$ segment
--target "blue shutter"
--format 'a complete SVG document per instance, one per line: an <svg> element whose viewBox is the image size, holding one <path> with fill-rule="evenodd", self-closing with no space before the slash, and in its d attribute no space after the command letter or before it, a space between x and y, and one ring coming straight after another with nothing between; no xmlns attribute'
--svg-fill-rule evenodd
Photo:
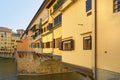
<svg viewBox="0 0 120 80"><path fill-rule="evenodd" d="M86 11L87 13L90 9L91 11L92 5L92 1L91 0L87 0L86 3Z"/></svg>

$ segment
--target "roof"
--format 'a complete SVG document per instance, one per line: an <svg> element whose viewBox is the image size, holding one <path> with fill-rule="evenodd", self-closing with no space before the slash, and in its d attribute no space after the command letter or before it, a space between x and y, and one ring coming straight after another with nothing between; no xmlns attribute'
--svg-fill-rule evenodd
<svg viewBox="0 0 120 80"><path fill-rule="evenodd" d="M11 36L20 37L20 34L14 33L11 34L13 35Z"/></svg>
<svg viewBox="0 0 120 80"><path fill-rule="evenodd" d="M17 31L24 31L24 29L17 29Z"/></svg>
<svg viewBox="0 0 120 80"><path fill-rule="evenodd" d="M28 26L24 32L21 37L22 38L25 33L26 33L28 29L34 21L38 16L45 6L49 1L50 0L44 0L44 1L34 16Z"/></svg>
<svg viewBox="0 0 120 80"><path fill-rule="evenodd" d="M13 30L7 27L0 27L0 31L7 32L11 32Z"/></svg>

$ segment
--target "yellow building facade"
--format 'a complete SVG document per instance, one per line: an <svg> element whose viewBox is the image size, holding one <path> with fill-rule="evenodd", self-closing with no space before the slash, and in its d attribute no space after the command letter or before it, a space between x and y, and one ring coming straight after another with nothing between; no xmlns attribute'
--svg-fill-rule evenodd
<svg viewBox="0 0 120 80"><path fill-rule="evenodd" d="M2 53L7 52L9 53L12 52L11 42L12 36L12 30L8 28L4 27L0 27L0 40L1 38L0 43L0 52L4 52Z"/></svg>
<svg viewBox="0 0 120 80"><path fill-rule="evenodd" d="M62 56L62 61L65 67L67 67L81 73L86 75L87 76L94 78L97 80L118 79L120 78L120 72L119 65L120 67L119 60L120 57L119 52L119 44L120 46L119 39L120 41L119 34L119 26L120 12L119 14L120 8L119 10L120 1L118 0L110 0L108 3L108 0L44 0L44 1L41 7L35 15L33 19L30 23L26 31L28 34L26 35L30 37L26 39L33 41L28 45L33 48L36 53L40 53L45 55L52 55L54 59L56 59L60 60Z"/></svg>
<svg viewBox="0 0 120 80"><path fill-rule="evenodd" d="M97 7L96 5L97 10L96 14L97 18L96 23L97 21L97 26L95 27L97 27L96 31L97 35L97 44L96 42L97 46L96 45L97 49L97 62L98 74L100 79L98 80L104 80L111 79L115 80L115 79L119 80L120 78L120 67L119 69L120 64L119 59L120 61L120 48L119 50L120 44L120 40L119 36L120 32L119 29L120 31L120 22L119 24L120 16L120 7L117 6L120 5L120 1L118 0L109 0L111 1L103 0L98 0L97 3Z"/></svg>
<svg viewBox="0 0 120 80"><path fill-rule="evenodd" d="M12 33L11 46L14 53L17 49L17 45L16 41L20 40L20 34L14 33Z"/></svg>

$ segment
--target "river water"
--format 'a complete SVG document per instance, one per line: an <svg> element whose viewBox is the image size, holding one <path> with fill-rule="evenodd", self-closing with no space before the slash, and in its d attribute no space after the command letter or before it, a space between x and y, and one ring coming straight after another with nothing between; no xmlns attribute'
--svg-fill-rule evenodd
<svg viewBox="0 0 120 80"><path fill-rule="evenodd" d="M84 80L83 77L78 74L74 72L64 73L55 74L41 75L22 75L18 76L17 73L17 69L16 65L17 65L14 59L6 59L0 58L0 80Z"/></svg>

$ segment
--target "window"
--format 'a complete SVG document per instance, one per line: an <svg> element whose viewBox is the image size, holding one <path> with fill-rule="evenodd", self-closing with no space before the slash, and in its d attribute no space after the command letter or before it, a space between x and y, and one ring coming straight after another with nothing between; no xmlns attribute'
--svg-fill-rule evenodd
<svg viewBox="0 0 120 80"><path fill-rule="evenodd" d="M92 48L92 40L91 36L86 36L88 37L83 37L83 50L91 50Z"/></svg>
<svg viewBox="0 0 120 80"><path fill-rule="evenodd" d="M47 30L47 28L46 27L43 28L44 30L45 33Z"/></svg>
<svg viewBox="0 0 120 80"><path fill-rule="evenodd" d="M113 0L113 12L119 12L120 10L120 0Z"/></svg>
<svg viewBox="0 0 120 80"><path fill-rule="evenodd" d="M70 39L72 40L63 41L63 50L66 51L70 51L74 50L74 40Z"/></svg>
<svg viewBox="0 0 120 80"><path fill-rule="evenodd" d="M35 35L32 35L32 38L35 39L36 38Z"/></svg>
<svg viewBox="0 0 120 80"><path fill-rule="evenodd" d="M35 24L32 28L32 32L35 32L36 30L36 26Z"/></svg>
<svg viewBox="0 0 120 80"><path fill-rule="evenodd" d="M36 43L36 48L40 48L40 43Z"/></svg>
<svg viewBox="0 0 120 80"><path fill-rule="evenodd" d="M90 11L92 8L92 1L91 0L87 0L86 3L86 12Z"/></svg>
<svg viewBox="0 0 120 80"><path fill-rule="evenodd" d="M91 8L92 10L92 0L87 0L86 3L86 8L87 16L90 16L92 13Z"/></svg>
<svg viewBox="0 0 120 80"><path fill-rule="evenodd" d="M50 48L50 42L46 42L46 48Z"/></svg>
<svg viewBox="0 0 120 80"><path fill-rule="evenodd" d="M40 26L39 30L39 34L42 34L43 32L43 30Z"/></svg>
<svg viewBox="0 0 120 80"><path fill-rule="evenodd" d="M29 46L32 48L36 48L36 43L33 43Z"/></svg>
<svg viewBox="0 0 120 80"><path fill-rule="evenodd" d="M44 43L40 42L41 46L40 48L44 48Z"/></svg>
<svg viewBox="0 0 120 80"><path fill-rule="evenodd" d="M62 20L62 14L59 14L58 16L54 18L54 26L59 25L57 24L61 24Z"/></svg>
<svg viewBox="0 0 120 80"><path fill-rule="evenodd" d="M35 39L38 35L38 32L35 33Z"/></svg>
<svg viewBox="0 0 120 80"><path fill-rule="evenodd" d="M47 28L49 29L47 30L52 30L53 26L53 24L51 23L49 23Z"/></svg>

